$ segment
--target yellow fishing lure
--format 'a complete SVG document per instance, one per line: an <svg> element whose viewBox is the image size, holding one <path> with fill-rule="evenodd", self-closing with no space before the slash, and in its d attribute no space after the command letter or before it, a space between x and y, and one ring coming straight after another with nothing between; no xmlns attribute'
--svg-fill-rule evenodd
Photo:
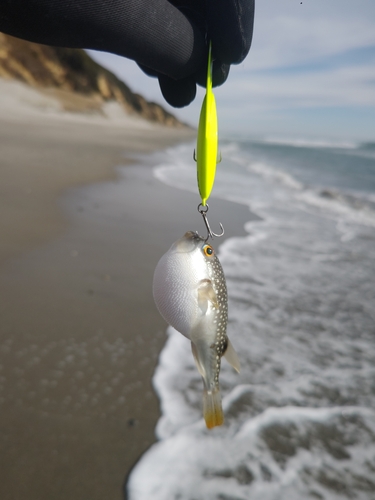
<svg viewBox="0 0 375 500"><path fill-rule="evenodd" d="M212 69L211 42L209 46L206 90L206 94L203 101L199 121L196 152L194 158L197 163L197 170L198 188L202 201L202 205L206 207L206 202L210 195L214 183L216 170L218 147L218 127L215 97L212 90Z"/></svg>

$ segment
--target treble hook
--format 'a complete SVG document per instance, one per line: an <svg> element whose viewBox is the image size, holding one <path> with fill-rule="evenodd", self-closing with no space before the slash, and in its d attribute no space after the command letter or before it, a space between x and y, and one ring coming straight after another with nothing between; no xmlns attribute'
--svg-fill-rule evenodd
<svg viewBox="0 0 375 500"><path fill-rule="evenodd" d="M207 229L207 236L205 240L205 242L207 242L210 236L211 238L216 237L220 237L224 235L224 229L222 224L220 222L221 231L223 231L219 234L214 233L211 229L208 221L207 214L209 207L208 203L204 206L201 202L198 206L198 210L201 215L202 215L205 225ZM204 207L206 208L204 211Z"/></svg>

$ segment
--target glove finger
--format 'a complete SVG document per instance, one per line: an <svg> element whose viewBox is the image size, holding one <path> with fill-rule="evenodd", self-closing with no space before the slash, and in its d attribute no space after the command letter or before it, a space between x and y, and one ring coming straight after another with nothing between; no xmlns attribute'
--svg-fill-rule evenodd
<svg viewBox="0 0 375 500"><path fill-rule="evenodd" d="M186 78L199 69L204 62L205 30L167 0L75 0L63 1L31 0L27 2L20 0L0 2L0 31L36 42L63 47L89 48L113 53L129 58L157 71L176 79Z"/></svg>
<svg viewBox="0 0 375 500"><path fill-rule="evenodd" d="M207 25L206 16L207 18L205 1L199 0L167 0L187 17L193 23L200 28L204 34L207 30Z"/></svg>
<svg viewBox="0 0 375 500"><path fill-rule="evenodd" d="M196 84L194 79L189 77L184 79L178 80L174 80L164 75L159 75L159 83L162 94L165 100L172 106L177 108L181 108L186 106L190 104L194 99L196 95Z"/></svg>
<svg viewBox="0 0 375 500"><path fill-rule="evenodd" d="M254 0L207 0L208 29L210 38L213 45L213 56L216 57L226 64L239 64L245 58L249 51L251 44L253 31L254 13Z"/></svg>
<svg viewBox="0 0 375 500"><path fill-rule="evenodd" d="M213 61L212 81L213 87L221 86L227 79L229 74L230 69L229 65L225 64L218 60ZM197 72L196 72L194 76L197 84L202 87L206 87L207 75L207 64L203 67Z"/></svg>
<svg viewBox="0 0 375 500"><path fill-rule="evenodd" d="M230 65L229 64L225 64L220 61L214 61L213 66L212 79L213 87L221 86L227 79L229 74L230 69Z"/></svg>

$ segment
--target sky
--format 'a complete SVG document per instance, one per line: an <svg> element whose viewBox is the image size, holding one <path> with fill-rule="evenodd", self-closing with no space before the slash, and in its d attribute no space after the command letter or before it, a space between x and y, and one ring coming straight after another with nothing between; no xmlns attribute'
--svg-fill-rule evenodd
<svg viewBox="0 0 375 500"><path fill-rule="evenodd" d="M252 47L244 63L232 67L227 82L215 90L219 125L219 135L230 136L238 135L256 138L271 138L346 141L375 141L375 0L297 0L256 0L256 7ZM142 94L145 98L159 103L184 122L197 126L204 90L200 89L194 102L186 108L176 109L167 105L160 92L157 80L144 75L134 62L111 54L93 51L87 51L95 60L112 71L134 91Z"/></svg>

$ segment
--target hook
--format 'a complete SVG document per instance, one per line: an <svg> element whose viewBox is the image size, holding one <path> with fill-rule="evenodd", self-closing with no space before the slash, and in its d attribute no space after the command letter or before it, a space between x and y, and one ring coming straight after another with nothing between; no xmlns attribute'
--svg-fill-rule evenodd
<svg viewBox="0 0 375 500"><path fill-rule="evenodd" d="M224 229L222 224L220 222L221 231L223 231L219 234L214 233L211 229L208 221L207 214L209 207L208 203L204 206L201 202L198 206L198 210L201 215L202 215L205 225L207 229L207 236L205 240L205 242L207 242L210 236L211 238L216 237L220 237L224 235ZM205 211L204 207L206 207Z"/></svg>

